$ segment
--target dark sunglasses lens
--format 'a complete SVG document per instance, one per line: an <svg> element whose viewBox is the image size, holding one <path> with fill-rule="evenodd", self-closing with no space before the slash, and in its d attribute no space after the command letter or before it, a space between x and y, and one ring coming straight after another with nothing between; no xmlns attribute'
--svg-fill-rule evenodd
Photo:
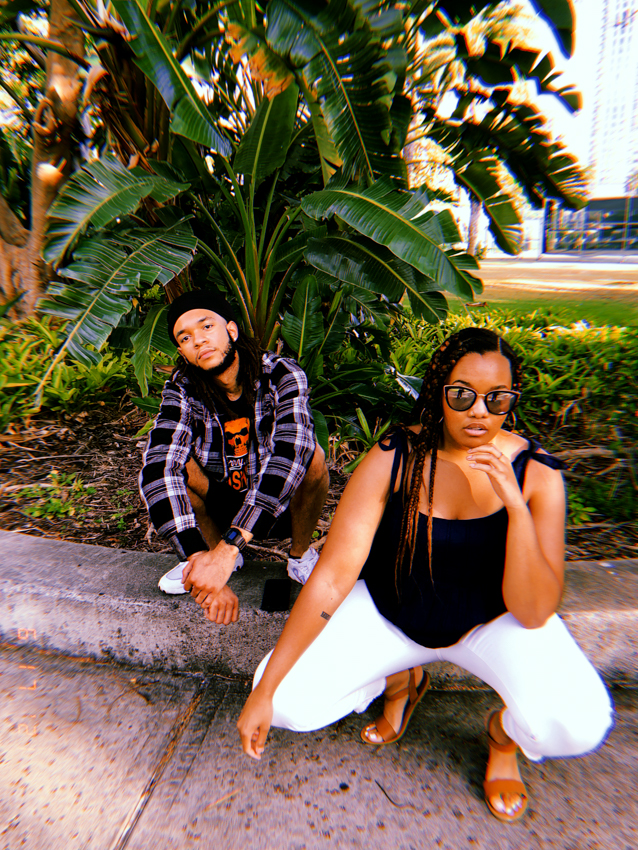
<svg viewBox="0 0 638 850"><path fill-rule="evenodd" d="M456 411L464 411L470 409L473 405L476 399L476 394L473 390L461 387L450 387L446 389L446 398L447 402L452 409Z"/></svg>
<svg viewBox="0 0 638 850"><path fill-rule="evenodd" d="M513 408L516 402L517 397L514 393L502 391L495 391L486 395L485 400L488 411L493 414L502 415L509 413Z"/></svg>

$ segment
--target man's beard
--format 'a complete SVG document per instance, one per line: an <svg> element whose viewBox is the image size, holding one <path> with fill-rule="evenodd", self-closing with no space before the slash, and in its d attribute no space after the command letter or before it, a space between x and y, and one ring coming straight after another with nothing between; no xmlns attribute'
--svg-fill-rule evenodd
<svg viewBox="0 0 638 850"><path fill-rule="evenodd" d="M237 350L236 342L229 336L229 340L228 345L223 354L222 359L219 364L203 371L207 377L212 377L219 376L232 366Z"/></svg>

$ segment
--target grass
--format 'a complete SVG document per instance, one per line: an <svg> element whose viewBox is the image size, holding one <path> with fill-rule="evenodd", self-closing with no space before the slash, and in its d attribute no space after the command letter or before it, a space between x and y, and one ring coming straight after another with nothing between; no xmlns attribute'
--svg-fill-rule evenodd
<svg viewBox="0 0 638 850"><path fill-rule="evenodd" d="M634 298L632 303L628 300L617 301L589 298L585 300L578 300L570 296L556 295L544 292L534 299L520 297L514 292L508 297L499 295L492 298L487 291L476 298L478 302L486 302L487 306L483 308L471 308L471 313L489 313L490 307L507 308L520 317L539 309L554 319L555 323L568 326L579 321L584 321L594 327L616 326L627 327L638 327L638 297ZM448 297L451 312L462 314L466 312L465 302L456 297Z"/></svg>
<svg viewBox="0 0 638 850"><path fill-rule="evenodd" d="M569 300L565 298L544 295L542 299L531 300L517 299L493 299L490 303L511 309L518 315L528 314L539 307L551 312L557 323L568 325L580 321L585 321L590 325L596 327L615 326L638 327L638 298L635 304L629 304L625 302L587 301Z"/></svg>

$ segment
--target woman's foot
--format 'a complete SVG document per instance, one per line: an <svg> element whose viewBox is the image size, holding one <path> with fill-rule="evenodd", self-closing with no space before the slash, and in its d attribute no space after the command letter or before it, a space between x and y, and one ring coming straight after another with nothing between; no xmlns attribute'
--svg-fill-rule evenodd
<svg viewBox="0 0 638 850"><path fill-rule="evenodd" d="M422 667L415 667L392 675L386 678L385 701L382 717L365 727L361 732L362 740L367 743L380 745L398 740L405 731L410 716L416 705L429 687L429 675L423 672ZM378 726L384 727L379 730Z"/></svg>
<svg viewBox="0 0 638 850"><path fill-rule="evenodd" d="M516 751L517 746L503 729L501 719L502 711L491 713L487 725L489 755L484 786L486 802L493 815L504 821L514 821L521 817L527 806L527 798L518 767Z"/></svg>

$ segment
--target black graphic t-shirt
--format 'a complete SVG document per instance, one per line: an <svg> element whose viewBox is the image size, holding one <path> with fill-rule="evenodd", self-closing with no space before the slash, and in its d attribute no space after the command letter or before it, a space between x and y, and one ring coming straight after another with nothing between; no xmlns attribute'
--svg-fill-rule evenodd
<svg viewBox="0 0 638 850"><path fill-rule="evenodd" d="M227 414L222 421L224 431L225 449L229 472L226 482L233 490L240 493L248 490L248 477L247 473L248 449L253 429L253 423L254 411L242 395L238 400L227 402L232 415Z"/></svg>

